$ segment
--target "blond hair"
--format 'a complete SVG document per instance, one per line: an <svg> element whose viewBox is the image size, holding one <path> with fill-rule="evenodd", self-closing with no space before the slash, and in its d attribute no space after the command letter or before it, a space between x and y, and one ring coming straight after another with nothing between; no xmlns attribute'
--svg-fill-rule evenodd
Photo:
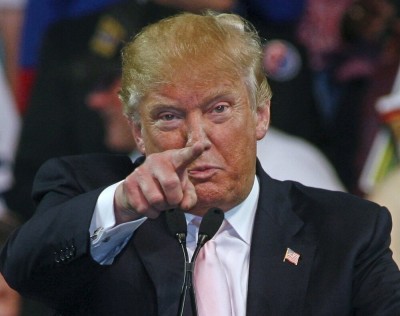
<svg viewBox="0 0 400 316"><path fill-rule="evenodd" d="M212 63L215 71L220 70L228 71L243 79L249 92L250 100L253 110L266 105L271 96L271 91L262 67L262 49L261 42L253 26L242 18L234 14L219 14L209 11L202 14L183 13L162 20L146 27L129 43L125 46L122 52L123 69L122 74L122 87L120 95L126 115L135 120L139 120L137 108L142 98L157 85L163 84L173 81L174 72L194 64L198 66ZM195 68L190 68L190 69L196 77Z"/></svg>

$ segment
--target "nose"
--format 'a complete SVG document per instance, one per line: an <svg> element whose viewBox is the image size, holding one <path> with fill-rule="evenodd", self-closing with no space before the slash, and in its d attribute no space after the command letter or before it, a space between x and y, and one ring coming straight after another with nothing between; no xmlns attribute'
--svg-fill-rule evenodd
<svg viewBox="0 0 400 316"><path fill-rule="evenodd" d="M89 107L95 110L104 110L112 107L121 108L122 104L118 96L118 93L120 89L120 79L116 79L111 86L89 93L86 99L86 102Z"/></svg>
<svg viewBox="0 0 400 316"><path fill-rule="evenodd" d="M195 143L197 142L201 142L207 146L205 147L210 147L211 143L209 137L208 138L209 129L207 124L202 115L195 115L188 117L187 138L187 142L186 146L191 146Z"/></svg>
<svg viewBox="0 0 400 316"><path fill-rule="evenodd" d="M92 92L87 96L86 101L87 105L91 108L96 110L100 110L106 108L110 103L110 97L108 92L102 91L100 92Z"/></svg>

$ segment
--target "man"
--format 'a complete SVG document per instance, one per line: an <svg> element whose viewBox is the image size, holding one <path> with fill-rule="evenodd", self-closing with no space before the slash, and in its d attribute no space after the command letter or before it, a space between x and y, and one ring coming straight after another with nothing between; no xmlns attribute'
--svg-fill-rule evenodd
<svg viewBox="0 0 400 316"><path fill-rule="evenodd" d="M120 90L121 84L120 74L116 73L117 74L110 74L109 79L96 85L92 91L91 90L86 98L87 106L99 113L103 123L105 134L105 139L104 141L108 149L114 152L123 153L130 153L136 150L135 143L133 139L129 123L126 117L123 113L122 104L118 94Z"/></svg>
<svg viewBox="0 0 400 316"><path fill-rule="evenodd" d="M180 246L166 226L167 210L184 211L188 226L188 251L191 255L195 247L193 237L194 226L210 207L218 207L226 213L220 229L208 244L214 244L228 290L212 294L227 297L228 304L219 305L232 315L396 315L400 313L400 273L392 258L390 248L390 216L386 209L347 194L306 187L296 182L272 180L262 169L256 158L256 142L266 134L269 122L269 105L271 93L261 66L262 55L259 40L252 28L236 15L198 15L185 13L162 21L145 28L123 51L123 70L121 95L138 149L147 157L133 163L126 157L105 155L77 156L50 160L39 172L35 181L34 197L39 203L35 215L10 238L1 255L1 271L10 285L24 295L28 295L46 302L65 315L177 315L185 265ZM202 287L196 277L201 265L196 262L194 277L197 292L211 292L222 283L216 282L207 288ZM199 315L215 315L213 307L199 305ZM197 302L202 303L206 295L197 295Z"/></svg>

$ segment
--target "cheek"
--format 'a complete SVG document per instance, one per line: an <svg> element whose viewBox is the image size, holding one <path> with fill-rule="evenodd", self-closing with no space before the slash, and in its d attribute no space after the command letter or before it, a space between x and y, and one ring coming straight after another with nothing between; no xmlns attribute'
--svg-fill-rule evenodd
<svg viewBox="0 0 400 316"><path fill-rule="evenodd" d="M237 181L241 181L243 177L246 177L253 168L252 166L255 162L256 150L256 146L251 143L250 141L246 142L241 141L234 146L225 155L227 158L228 165L231 166L233 174Z"/></svg>
<svg viewBox="0 0 400 316"><path fill-rule="evenodd" d="M239 151L243 154L247 155L248 151L254 148L254 144L257 140L256 121L253 115L242 116L238 121L233 123L230 127L226 128L226 138L231 138L231 144L235 149L235 151Z"/></svg>
<svg viewBox="0 0 400 316"><path fill-rule="evenodd" d="M256 139L254 121L250 119L248 120L244 120L240 122L231 122L230 125L220 129L214 129L213 136L213 142L216 146L228 165L231 165L240 170L245 165L249 163L251 158L256 155Z"/></svg>
<svg viewBox="0 0 400 316"><path fill-rule="evenodd" d="M185 147L185 140L179 132L171 132L165 133L158 130L154 128L150 127L151 128L146 128L143 132L145 149L147 154L159 152L172 149L179 149Z"/></svg>
<svg viewBox="0 0 400 316"><path fill-rule="evenodd" d="M231 164L236 167L237 172L239 177L248 174L252 169L255 162L256 152L256 135L255 128L253 120L248 120L246 125L239 129L235 131L232 135L232 139L231 144L228 155Z"/></svg>

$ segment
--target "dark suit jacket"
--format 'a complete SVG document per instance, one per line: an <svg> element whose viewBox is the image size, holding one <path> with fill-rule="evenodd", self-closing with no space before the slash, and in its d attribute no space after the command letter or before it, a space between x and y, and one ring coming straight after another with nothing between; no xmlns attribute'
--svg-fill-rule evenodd
<svg viewBox="0 0 400 316"><path fill-rule="evenodd" d="M105 187L126 177L135 167L126 156L92 155L83 157L71 157L51 160L41 168L35 182L34 198L40 202L35 215L10 238L1 255L1 270L10 285L25 295L45 301L67 315L176 315L183 276L184 261L179 244L168 232L163 214L156 220L147 220L135 233L126 247L111 266L100 266L90 258L89 226L98 195ZM391 221L387 209L347 194L306 187L293 181L280 182L270 178L258 164L257 172L260 182L260 194L251 245L247 308L247 315L400 315L400 273L389 251ZM283 261L287 246L301 255L298 266Z"/></svg>

